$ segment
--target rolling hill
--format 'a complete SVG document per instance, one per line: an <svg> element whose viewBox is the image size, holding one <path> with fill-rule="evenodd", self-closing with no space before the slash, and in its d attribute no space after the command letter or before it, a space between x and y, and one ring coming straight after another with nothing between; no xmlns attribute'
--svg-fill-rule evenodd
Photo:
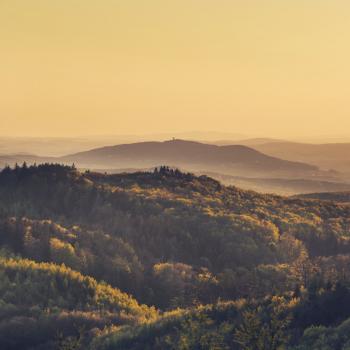
<svg viewBox="0 0 350 350"><path fill-rule="evenodd" d="M292 161L305 162L319 167L323 169L334 169L341 172L350 172L350 160L349 156L350 152L350 143L338 143L316 144L289 142L269 142L265 143L251 143L250 146L255 149L271 156L278 157Z"/></svg>
<svg viewBox="0 0 350 350"><path fill-rule="evenodd" d="M54 158L46 157L42 157L30 154L23 153L20 153L16 154L0 154L0 168L2 168L8 165L14 166L17 162L17 164L22 164L23 162L27 162L28 164L41 163L49 162L54 160Z"/></svg>
<svg viewBox="0 0 350 350"><path fill-rule="evenodd" d="M108 175L89 171L80 172L73 167L53 164L4 168L0 173L0 346L3 350L121 349L125 350L154 349L226 349L241 350L256 342L267 344L264 348L275 350L287 345L291 349L319 349L308 344L328 339L323 334L347 331L346 323L350 316L350 242L349 237L350 205L344 203L262 194L225 185L207 176L197 176L164 166L153 171ZM346 343L348 335L333 341ZM276 346L267 345L273 336ZM316 334L312 325L319 326Z"/></svg>
<svg viewBox="0 0 350 350"><path fill-rule="evenodd" d="M68 268L50 263L39 263L25 259L0 257L0 274L1 278L0 289L0 348L5 350L28 349L64 349L79 343L83 346L78 336L83 328L85 333L95 329L106 327L112 323L119 326L130 324L136 325L156 318L157 314L155 310L144 305L140 305L132 298L119 290L98 282L92 278L81 274Z"/></svg>
<svg viewBox="0 0 350 350"><path fill-rule="evenodd" d="M0 155L0 167L7 165L22 164L25 160L27 164L54 162L70 165L74 163L81 169L95 170L111 173L129 172L145 169L150 169L160 164L170 164L175 167L213 176L223 182L262 192L270 192L289 195L301 193L348 191L350 187L346 174L339 173L334 171L321 171L315 166L300 162L288 161L267 155L247 146L237 145L231 145L221 146L190 141L176 140L161 142L143 142L104 147L61 157L41 157L29 154ZM253 139L247 144L259 142L256 147L266 145L265 139ZM273 140L272 144L279 144L279 140Z"/></svg>
<svg viewBox="0 0 350 350"><path fill-rule="evenodd" d="M299 198L304 198L322 200L339 202L348 203L350 202L350 191L343 191L341 192L327 192L313 193L298 195Z"/></svg>
<svg viewBox="0 0 350 350"><path fill-rule="evenodd" d="M302 174L310 176L318 171L317 167L302 163L287 161L266 155L251 148L239 145L219 146L190 141L176 140L161 142L146 142L120 145L95 149L87 152L78 153L61 158L60 161L68 163L75 162L79 167L106 168L110 168L114 167L121 168L139 167L142 168L156 166L160 164L170 164L173 166L182 167L189 170L226 171L237 174L252 174L256 176L264 174L287 174L291 175Z"/></svg>
<svg viewBox="0 0 350 350"><path fill-rule="evenodd" d="M346 182L332 181L328 181L320 179L306 179L298 178L294 179L286 178L266 178L250 177L234 176L211 172L206 172L206 174L218 180L227 185L233 185L248 190L252 190L264 193L276 193L282 195L286 195L305 194L319 192L333 193L336 191L341 192L346 191L350 191L350 183Z"/></svg>

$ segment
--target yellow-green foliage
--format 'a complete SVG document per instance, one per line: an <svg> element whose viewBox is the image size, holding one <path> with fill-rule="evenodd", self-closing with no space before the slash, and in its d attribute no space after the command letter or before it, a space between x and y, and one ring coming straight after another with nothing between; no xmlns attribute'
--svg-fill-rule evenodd
<svg viewBox="0 0 350 350"><path fill-rule="evenodd" d="M1 277L0 298L7 303L31 306L37 305L43 308L51 308L56 307L65 309L96 310L113 312L136 319L140 321L145 321L156 316L155 310L143 305L139 305L136 301L126 294L106 284L97 283L95 279L83 275L63 265L59 266L51 263L36 263L32 261L23 259L19 260L13 259L0 259L0 271Z"/></svg>
<svg viewBox="0 0 350 350"><path fill-rule="evenodd" d="M94 350L148 349L146 350L157 349L208 349L229 350L232 339L232 333L234 328L239 320L239 314L246 306L246 302L242 300L234 302L219 303L215 305L200 305L194 308L188 309L177 309L166 313L155 320L147 324L134 327L113 328L107 329L96 338L90 347Z"/></svg>
<svg viewBox="0 0 350 350"><path fill-rule="evenodd" d="M61 264L65 263L66 264L71 267L78 267L79 265L79 261L75 251L74 247L69 243L64 242L59 239L55 238L51 238L50 241L50 253L51 259L54 263Z"/></svg>
<svg viewBox="0 0 350 350"><path fill-rule="evenodd" d="M205 176L198 177L165 167L160 171L129 174L107 175L88 172L83 174L73 168L47 164L38 166L7 169L0 173L0 254L5 257L0 262L0 322L0 345L7 343L10 333L15 335L8 341L21 349L34 348L38 344L45 349L57 349L57 344L47 347L53 336L52 329L66 330L61 346L74 346L82 341L72 325L87 326L83 348L95 337L95 349L151 350L156 349L284 349L288 336L284 329L290 326L288 317L293 313L291 334L296 336L315 323L333 327L350 316L349 264L350 244L350 205L260 194L225 186ZM138 304L136 299L165 311L176 309L161 316L152 308ZM314 338L315 330L311 329L304 334L306 347ZM265 344L267 340L273 338L273 333L278 333L274 347ZM240 298L248 300L224 305L220 300L234 300ZM277 303L287 306L277 312L272 305ZM277 302L274 295L284 295L285 301ZM323 329L318 333L322 337L329 332ZM236 334L238 324L246 327ZM206 308L200 304L212 304ZM336 342L334 348L342 348Z"/></svg>

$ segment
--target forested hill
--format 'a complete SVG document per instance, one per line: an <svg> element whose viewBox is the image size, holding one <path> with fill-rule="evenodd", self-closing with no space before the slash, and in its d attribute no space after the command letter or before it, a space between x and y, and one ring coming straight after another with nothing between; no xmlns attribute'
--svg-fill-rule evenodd
<svg viewBox="0 0 350 350"><path fill-rule="evenodd" d="M350 192L348 191L343 191L341 192L328 192L314 193L299 195L297 197L308 199L312 199L328 201L341 202L346 203L350 203Z"/></svg>
<svg viewBox="0 0 350 350"><path fill-rule="evenodd" d="M45 164L40 166L5 168L0 174L0 246L2 259L0 297L0 346L5 349L36 349L63 349L66 344L100 349L211 349L205 334L217 333L217 349L244 349L236 340L245 338L237 327L240 322L249 322L249 311L256 323L264 327L265 313L272 306L285 326L281 343L291 336L296 344L301 338L303 330L315 324L336 327L350 316L348 308L328 310L323 302L332 302L340 296L348 301L347 283L350 246L350 206L346 204L260 194L225 186L206 176L196 176L163 166L152 172L111 175L89 172L81 173L73 167ZM47 326L60 330L53 343L42 335ZM25 322L31 322L37 333L19 331ZM184 310L169 314L161 314L179 307ZM180 343L185 340L190 346L181 348ZM193 335L185 331L193 326ZM48 297L40 300L43 290ZM198 341L206 346L196 348ZM207 308L200 308L200 304L209 304ZM312 311L318 305L319 314ZM242 302L230 302L244 298Z"/></svg>

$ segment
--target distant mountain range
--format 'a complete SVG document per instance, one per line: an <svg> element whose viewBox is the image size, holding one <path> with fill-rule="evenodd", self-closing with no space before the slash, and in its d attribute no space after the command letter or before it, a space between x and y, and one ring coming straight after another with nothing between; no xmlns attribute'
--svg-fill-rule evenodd
<svg viewBox="0 0 350 350"><path fill-rule="evenodd" d="M224 171L238 175L247 174L257 176L259 175L276 174L310 175L318 173L318 167L299 162L287 161L274 157L266 155L247 146L237 145L220 146L190 141L179 140L175 140L160 142L145 142L98 148L93 150L74 154L59 158L60 162L70 163L74 162L78 167L109 168L133 168L137 167L141 168L155 166L162 164L167 164L173 166L182 167L192 171L199 170L215 171L222 172Z"/></svg>

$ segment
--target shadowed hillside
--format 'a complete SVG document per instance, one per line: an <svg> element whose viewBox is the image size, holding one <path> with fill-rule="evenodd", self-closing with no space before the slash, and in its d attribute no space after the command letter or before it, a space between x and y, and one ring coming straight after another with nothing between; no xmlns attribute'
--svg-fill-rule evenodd
<svg viewBox="0 0 350 350"><path fill-rule="evenodd" d="M323 169L334 169L341 172L350 173L350 161L349 157L350 151L350 143L338 143L318 144L314 144L290 142L268 142L266 143L262 143L250 144L251 147L271 156L278 157L292 161L306 162L306 163L315 165Z"/></svg>
<svg viewBox="0 0 350 350"><path fill-rule="evenodd" d="M349 203L350 201L350 192L346 191L342 192L335 192L317 193L313 193L302 195L298 195L298 197L303 198L331 201Z"/></svg>

